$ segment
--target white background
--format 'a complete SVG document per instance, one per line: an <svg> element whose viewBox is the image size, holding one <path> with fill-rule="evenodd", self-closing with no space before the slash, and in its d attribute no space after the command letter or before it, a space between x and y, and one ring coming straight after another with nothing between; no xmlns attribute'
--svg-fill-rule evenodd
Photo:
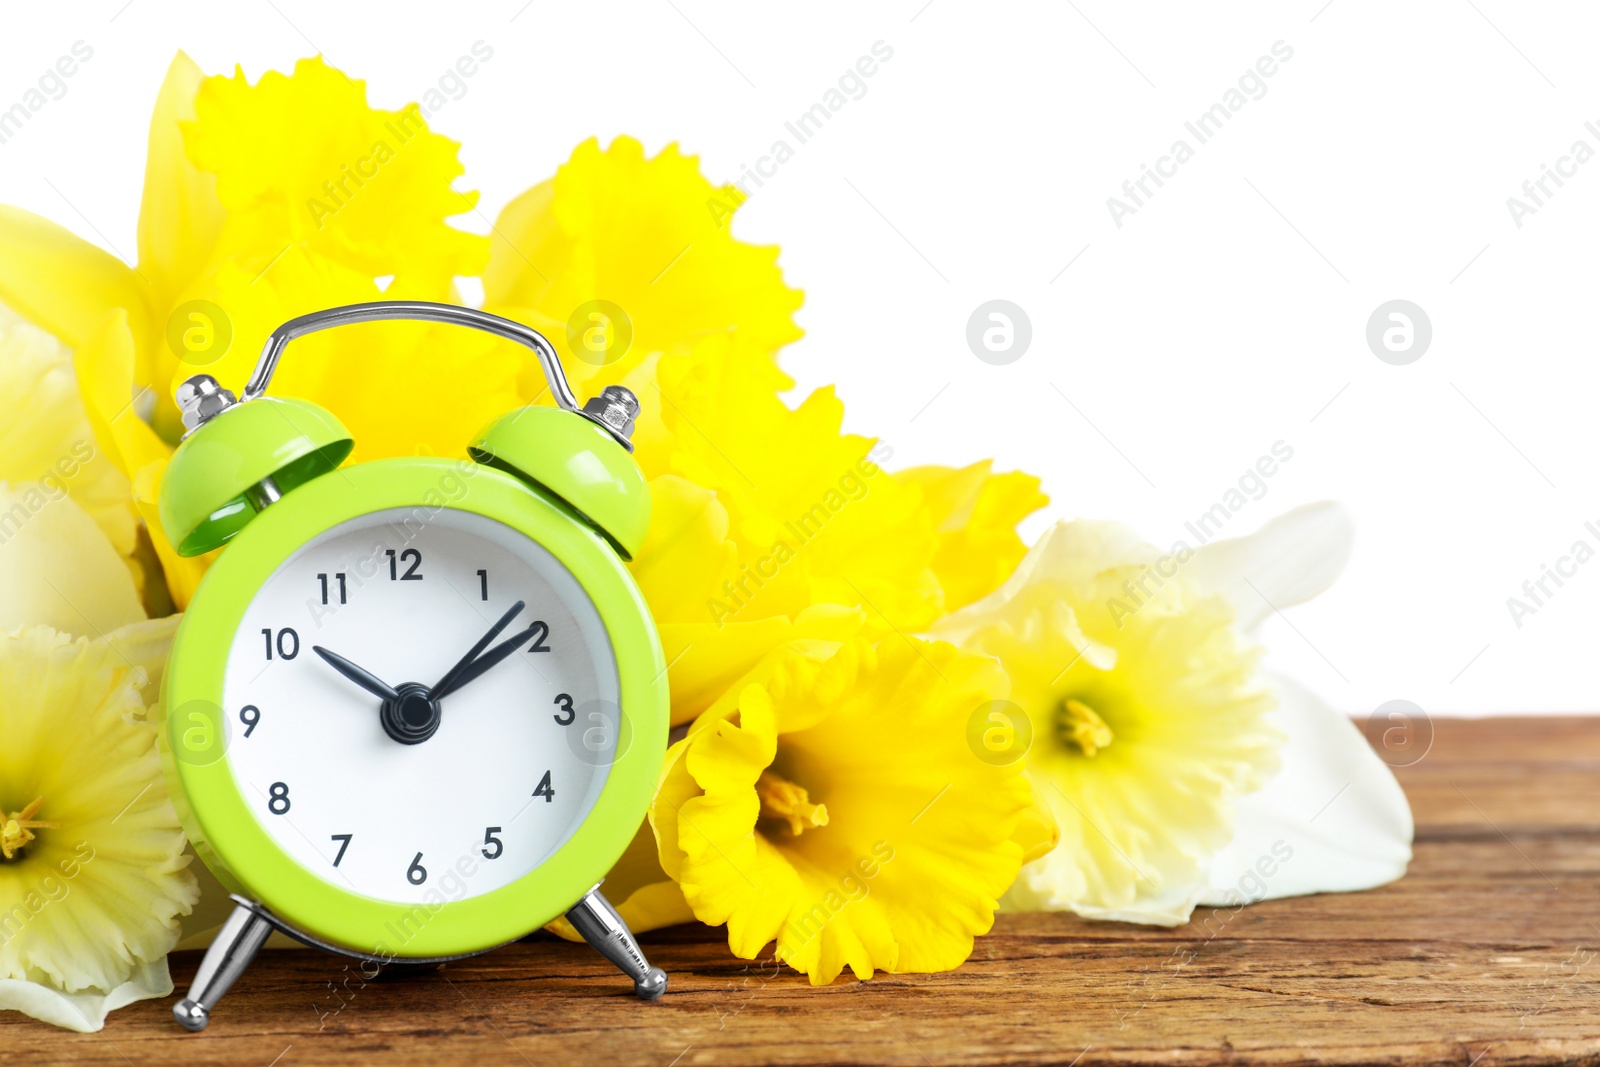
<svg viewBox="0 0 1600 1067"><path fill-rule="evenodd" d="M114 0L80 5L6 4L0 27L0 110L15 102L77 39L95 56L0 154L0 200L39 212L98 242L132 253L149 108L174 49L183 47L209 72L281 70L315 51L367 84L374 105L393 108L418 98L480 39L495 55L431 124L464 144L465 188L481 189L486 215L553 171L584 138L634 134L653 152L676 140L721 181L759 157L878 40L894 57L738 213L736 235L782 246L785 277L808 294L799 318L808 334L782 360L805 388L837 381L852 430L883 437L900 465L989 457L1043 475L1054 517L1120 517L1167 545L1279 439L1295 456L1227 526L1236 535L1299 503L1336 497L1354 513L1359 539L1349 570L1333 590L1266 629L1273 659L1354 715L1403 697L1436 714L1596 710L1600 681L1592 670L1600 560L1589 563L1518 629L1505 601L1571 547L1600 509L1593 477L1595 244L1600 160L1589 163L1518 229L1505 202L1581 137L1600 150L1584 121L1600 118L1600 78L1591 55L1600 17L1581 6L1457 0L1400 4L1347 0L1222 5L962 2L782 5L646 0L631 4L435 3L372 7L291 0L223 5ZM1032 319L1032 347L1008 367L979 362L964 341L968 314L992 297L1019 303ZM1368 315L1395 297L1417 302L1433 321L1432 347L1408 367L1380 363L1364 342ZM1183 131L1280 39L1294 55L1208 144ZM1183 136L1196 156L1119 229L1105 202Z"/></svg>

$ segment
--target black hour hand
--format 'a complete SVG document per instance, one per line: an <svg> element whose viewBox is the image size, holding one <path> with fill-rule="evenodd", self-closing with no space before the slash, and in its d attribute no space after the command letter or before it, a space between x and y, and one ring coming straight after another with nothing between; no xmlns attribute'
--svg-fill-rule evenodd
<svg viewBox="0 0 1600 1067"><path fill-rule="evenodd" d="M349 660L320 646L313 646L313 651L343 676L374 695L389 701L399 701L399 695L396 690L371 673Z"/></svg>

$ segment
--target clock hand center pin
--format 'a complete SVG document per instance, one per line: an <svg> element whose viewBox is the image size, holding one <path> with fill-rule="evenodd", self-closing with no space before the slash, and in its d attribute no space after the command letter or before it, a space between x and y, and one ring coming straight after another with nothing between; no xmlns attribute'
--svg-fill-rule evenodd
<svg viewBox="0 0 1600 1067"><path fill-rule="evenodd" d="M486 654L479 656L525 607L525 602L518 600L431 689L413 681L392 686L348 659L320 646L312 646L315 652L344 677L381 699L380 724L391 739L404 744L418 744L432 737L442 722L441 699L505 658L532 633L532 629L518 635Z"/></svg>

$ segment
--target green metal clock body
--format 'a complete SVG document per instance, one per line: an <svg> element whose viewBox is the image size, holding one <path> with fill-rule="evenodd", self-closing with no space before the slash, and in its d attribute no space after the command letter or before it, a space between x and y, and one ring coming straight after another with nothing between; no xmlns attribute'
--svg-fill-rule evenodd
<svg viewBox="0 0 1600 1067"><path fill-rule="evenodd" d="M668 722L665 665L647 607L613 544L547 490L485 465L421 458L377 461L322 474L261 511L232 540L205 577L180 627L166 679L166 762L183 822L200 856L223 883L317 940L378 958L438 958L474 952L517 938L564 912L601 880L635 833L655 788ZM378 698L350 686L309 651L319 632L329 644L363 598L382 599L359 622L386 627L382 641L398 648L384 663L417 662L416 671L441 672L474 634L457 625L444 655L423 653L447 608L411 615L405 606L429 581L453 587L433 595L462 602L455 616L492 621L507 598L540 590L510 589L489 600L489 572L479 581L466 561L434 561L425 537L452 524L490 530L514 551L520 537L572 579L563 587L592 605L588 640L605 642L594 671L615 670L614 679L595 679L608 696L554 701L540 674L563 649L557 638L544 638L545 655L521 651L492 695L540 725L516 735L530 750L492 761L505 781L485 780L458 759L432 764L428 753L452 737L506 722L505 708L467 706L471 685L442 700L441 733L416 746L398 745L378 730ZM400 773L333 794L366 810L311 814L314 791L289 780L302 760L242 763L276 729L281 744L316 746L341 738L368 754L361 766L383 768L388 757L406 764ZM588 764L592 801L527 870L487 891L470 891L506 856L506 838L553 811L550 769ZM387 818L416 820L418 800L446 815L461 807L489 812L451 838L382 825ZM342 527L373 543L349 574L313 557L295 573L297 558ZM361 826L386 836L376 876L348 882L331 863L350 871L362 845ZM292 581L306 608L273 618L250 610L274 581ZM286 679L276 700L257 699L249 683L240 688L240 658L244 672ZM491 788L502 796L501 815L469 798ZM473 741L489 754L503 739L488 732ZM530 617L550 607L534 601ZM431 677L391 679L431 684Z"/></svg>

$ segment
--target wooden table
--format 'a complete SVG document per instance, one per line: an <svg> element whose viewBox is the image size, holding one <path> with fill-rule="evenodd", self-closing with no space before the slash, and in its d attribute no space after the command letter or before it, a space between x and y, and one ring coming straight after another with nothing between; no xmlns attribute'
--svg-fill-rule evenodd
<svg viewBox="0 0 1600 1067"><path fill-rule="evenodd" d="M590 951L548 939L526 942L418 977L351 986L337 1015L332 984L347 977L340 960L309 951L266 952L229 995L204 1035L184 1035L170 1021L170 1001L148 1002L117 1012L100 1035L70 1035L9 1014L0 1026L0 1062L189 1063L288 1067L295 1064L566 1064L1079 1063L1507 1064L1600 1061L1600 718L1440 721L1433 750L1419 765L1398 772L1415 810L1418 832L1412 872L1398 884L1373 892L1268 902L1246 908L1212 939L1196 925L1169 931L1090 922L1058 915L1004 917L960 971L933 976L892 976L812 990L801 977L733 959L718 932L686 927L644 937L651 959L671 972L671 991L655 1005L635 1002L617 973ZM183 989L198 960L189 954L173 957L174 978Z"/></svg>

